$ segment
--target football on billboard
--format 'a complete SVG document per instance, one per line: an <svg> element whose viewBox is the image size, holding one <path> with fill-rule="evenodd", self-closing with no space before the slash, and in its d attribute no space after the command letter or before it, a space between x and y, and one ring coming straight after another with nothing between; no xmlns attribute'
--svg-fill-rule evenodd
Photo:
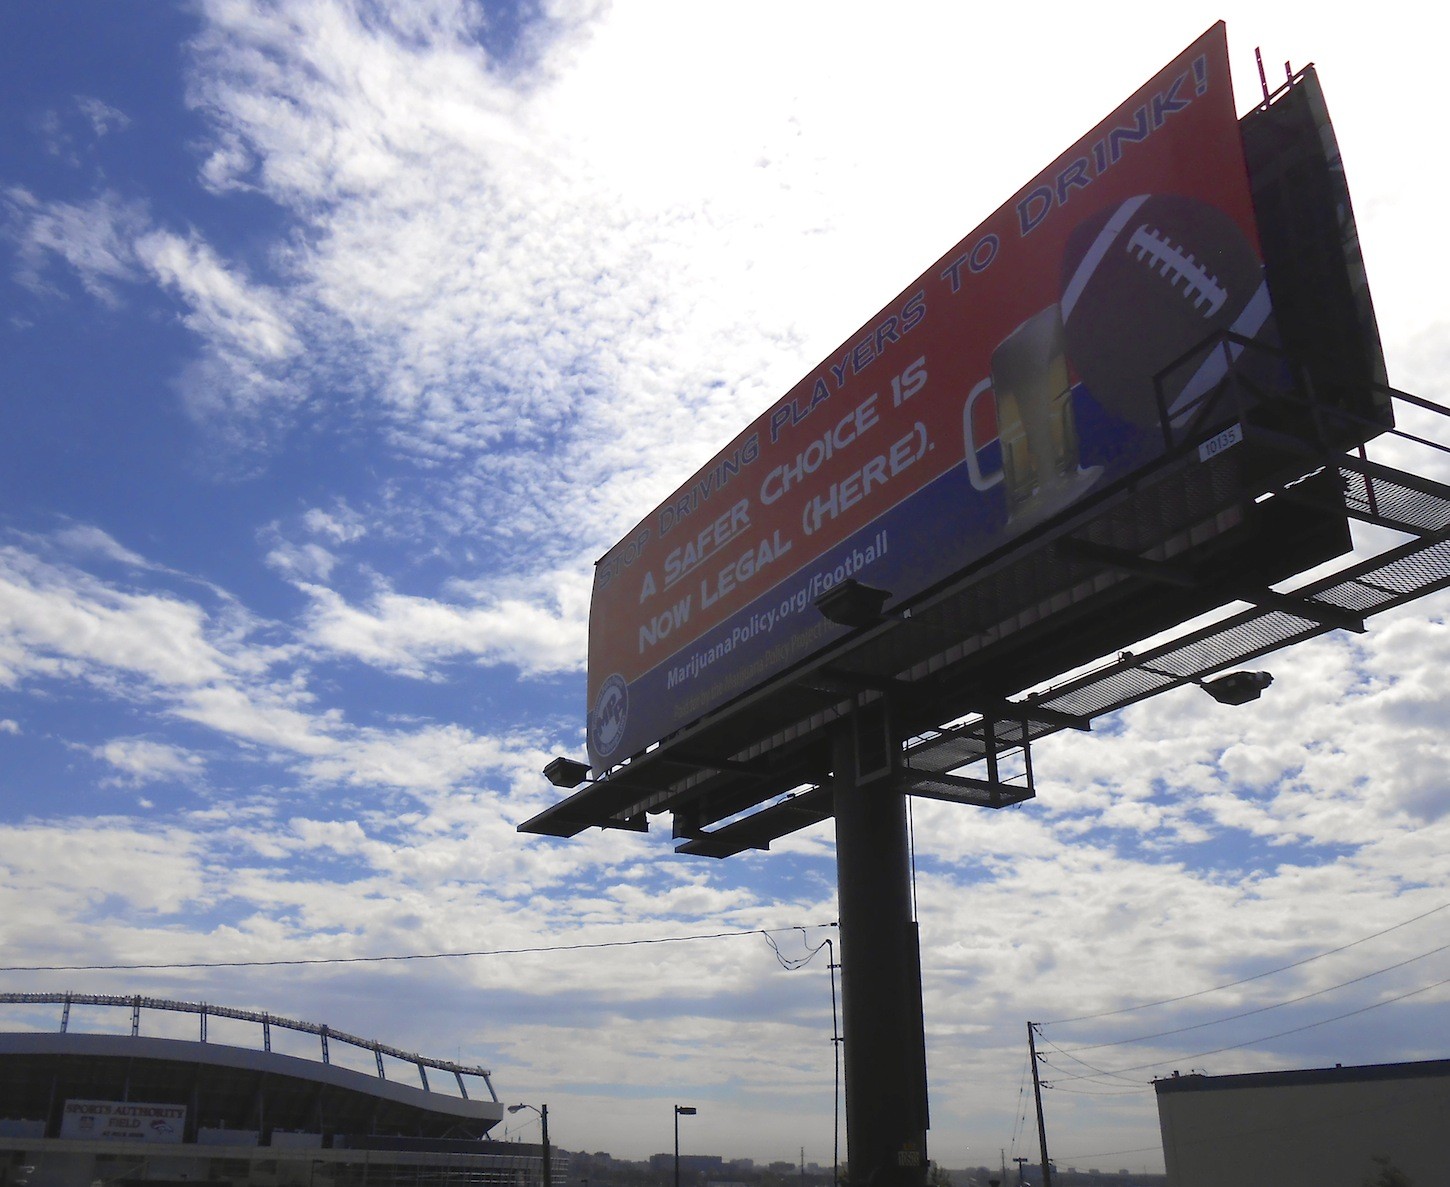
<svg viewBox="0 0 1450 1187"><path fill-rule="evenodd" d="M1253 339L1269 324L1270 304L1261 264L1249 241L1231 217L1205 201L1178 195L1139 195L1084 221L1070 234L1064 257L1061 307L1068 358L1095 398L1107 410L1143 427L1160 424L1155 378L1188 351L1204 348L1160 377L1165 410L1173 423L1185 422L1230 369L1243 347L1225 344L1218 332L1228 330Z"/></svg>

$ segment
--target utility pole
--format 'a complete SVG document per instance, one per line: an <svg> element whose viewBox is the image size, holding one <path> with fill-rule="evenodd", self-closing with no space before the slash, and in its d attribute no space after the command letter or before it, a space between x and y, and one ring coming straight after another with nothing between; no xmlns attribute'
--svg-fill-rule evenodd
<svg viewBox="0 0 1450 1187"><path fill-rule="evenodd" d="M1035 1047L1034 1025L1030 1020L1027 1024L1030 1060L1032 1069L1043 1177L1043 1187L1051 1187L1051 1172L1045 1132L1040 1079L1038 1071L1038 1059Z"/></svg>

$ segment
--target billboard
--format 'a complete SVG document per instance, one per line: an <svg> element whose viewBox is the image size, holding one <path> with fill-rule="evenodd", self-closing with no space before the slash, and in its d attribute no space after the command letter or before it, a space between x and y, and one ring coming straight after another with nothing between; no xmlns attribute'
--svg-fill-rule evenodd
<svg viewBox="0 0 1450 1187"><path fill-rule="evenodd" d="M60 1138L76 1140L114 1140L177 1143L182 1142L186 1121L186 1106L173 1104L69 1099L65 1102L62 1115Z"/></svg>
<svg viewBox="0 0 1450 1187"><path fill-rule="evenodd" d="M1189 426L1206 397L1233 370L1254 363L1243 340L1274 341L1275 330L1229 74L1225 29L1215 25L915 280L610 550L597 564L590 620L588 742L591 766L601 773L848 634L813 608L816 598L850 577L889 592L888 610L899 607L1163 456L1168 426ZM1225 332L1238 336L1230 348L1203 348Z"/></svg>

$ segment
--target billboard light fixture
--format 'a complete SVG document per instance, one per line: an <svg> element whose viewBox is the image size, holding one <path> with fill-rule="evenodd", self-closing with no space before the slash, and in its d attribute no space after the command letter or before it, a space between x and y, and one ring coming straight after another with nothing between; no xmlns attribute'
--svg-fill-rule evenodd
<svg viewBox="0 0 1450 1187"><path fill-rule="evenodd" d="M551 784L562 789L574 789L589 778L590 769L586 764L562 756L555 758L543 768L542 772Z"/></svg>
<svg viewBox="0 0 1450 1187"><path fill-rule="evenodd" d="M1227 705L1241 705L1258 699L1264 690L1273 683L1273 675L1264 671L1235 671L1208 681L1194 681L1219 703Z"/></svg>
<svg viewBox="0 0 1450 1187"><path fill-rule="evenodd" d="M1236 706L1257 700L1273 682L1272 674L1265 671L1235 671L1206 680L1201 677L1175 673L1156 668L1146 663L1137 663L1137 667L1144 671L1197 685L1221 704ZM1132 651L1124 651L1119 656L1120 662L1131 661L1133 657Z"/></svg>
<svg viewBox="0 0 1450 1187"><path fill-rule="evenodd" d="M866 585L853 578L847 578L816 598L813 604L828 621L851 628L867 627L883 620L883 606L891 592Z"/></svg>

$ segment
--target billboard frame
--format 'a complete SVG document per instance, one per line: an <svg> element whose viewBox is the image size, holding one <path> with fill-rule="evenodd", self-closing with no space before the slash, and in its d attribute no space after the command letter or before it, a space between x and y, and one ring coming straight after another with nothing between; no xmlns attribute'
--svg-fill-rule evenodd
<svg viewBox="0 0 1450 1187"><path fill-rule="evenodd" d="M1152 499L1156 486L1126 489L1012 546L967 575L924 598L907 614L891 614L858 629L835 647L732 703L730 712L703 718L526 822L521 831L568 837L589 827L647 829L647 816L671 811L682 853L708 853L707 829L785 794L794 797L777 815L799 813L805 823L825 818L805 795L805 788L827 786L831 768L826 733L859 703L889 699L904 737L929 737L950 721L975 714L1001 724L992 735L1005 751L1050 731L1089 728L1091 716L1060 706L1043 694L1024 699L1019 694L1153 632L1137 629L1122 637L1095 636L1063 666L1033 669L1014 664L989 687L958 646L906 641L939 631L934 614L951 619L964 592L987 581L1015 585L1021 570L1069 564L1075 584L1099 590L1117 586L1128 596L1151 597L1176 618L1189 603L1205 610L1243 600L1257 607L1250 614L1292 615L1314 631L1364 629L1360 610L1320 598L1325 582L1291 594L1232 574L1215 579L1196 577L1184 560L1195 520L1251 505L1261 515L1312 512L1303 524L1335 523L1345 514L1361 522L1391 522L1360 499L1347 506L1335 488L1358 480L1382 509L1402 501L1376 489L1421 490L1430 498L1437 485L1246 419L1236 421L1242 438L1203 457L1221 435L1183 441L1156 469L1162 483L1180 482L1189 470L1204 474L1203 487L1223 486L1213 473L1232 466L1231 500L1193 508L1157 548L1167 556L1155 562L1136 551L1094 544L1092 538L1116 534L1137 500ZM985 807L1021 801L1021 784L1000 784L995 799L983 787ZM1439 411L1435 404L1385 386L1383 397ZM1021 623L1011 632L1026 650L1034 650L1041 635ZM1433 542L1432 525L1394 519L1393 524ZM1302 479L1329 465L1340 477L1316 487ZM1253 656L1246 651L1191 675L1205 675ZM1339 427L1350 413L1328 408L1325 421ZM773 731L765 737L748 722L768 719ZM944 691L944 678L974 688ZM898 667L903 652L915 661Z"/></svg>

